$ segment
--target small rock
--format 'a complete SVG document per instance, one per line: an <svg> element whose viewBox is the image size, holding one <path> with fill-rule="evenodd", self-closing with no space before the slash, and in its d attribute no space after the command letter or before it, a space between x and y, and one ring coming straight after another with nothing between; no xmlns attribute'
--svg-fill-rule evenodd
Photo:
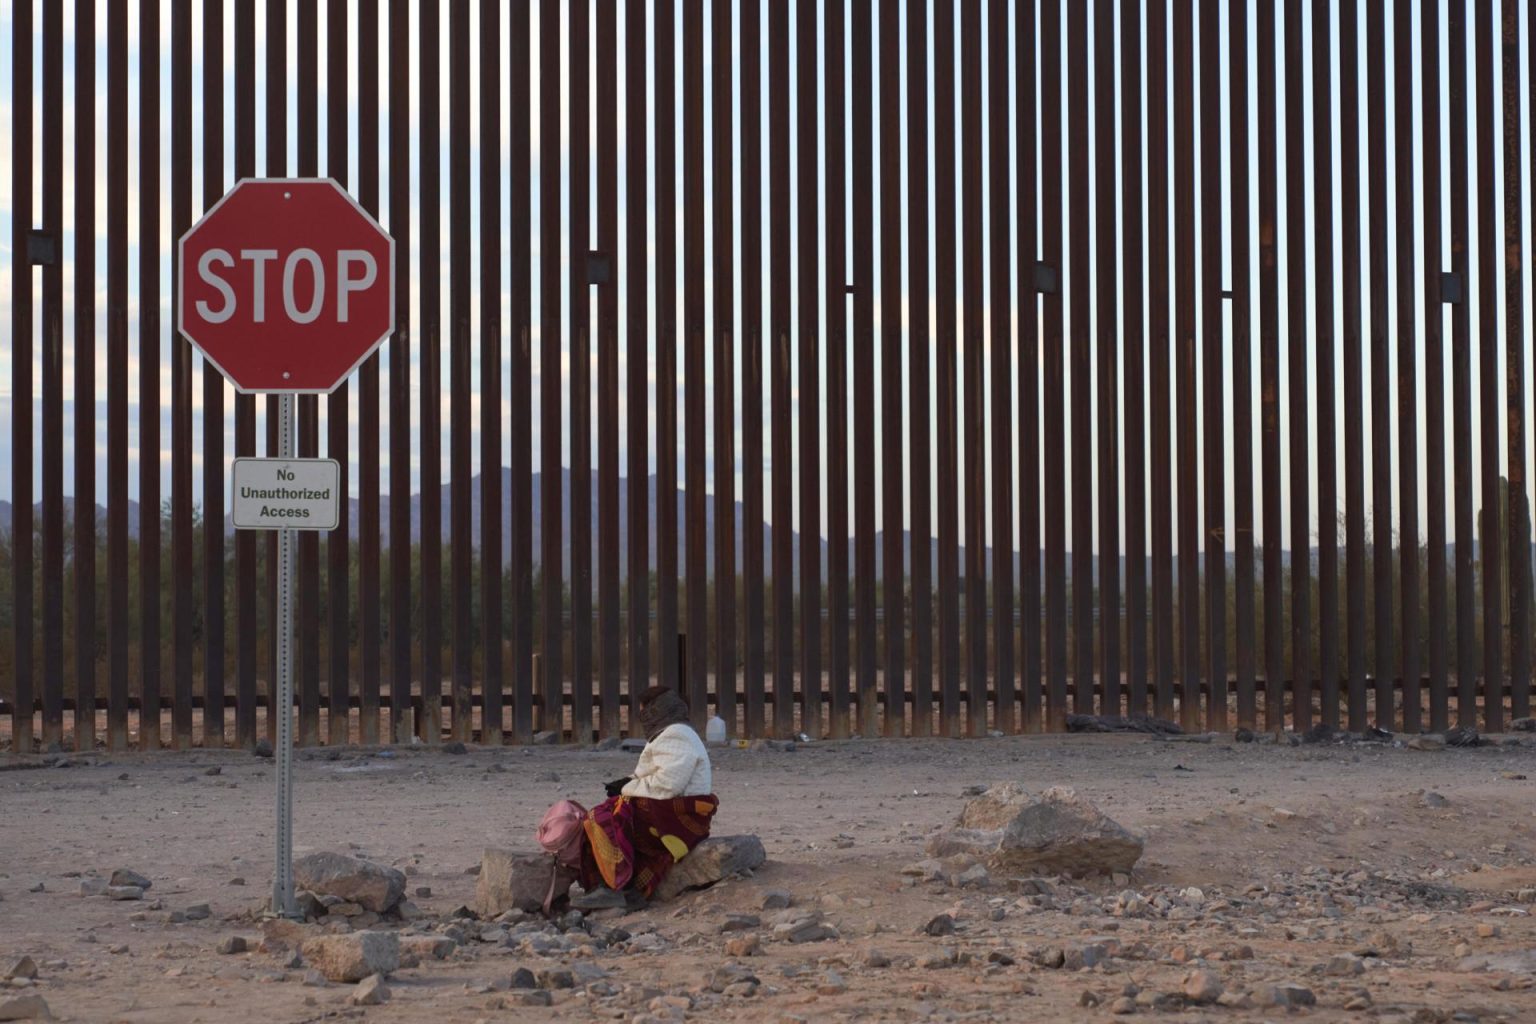
<svg viewBox="0 0 1536 1024"><path fill-rule="evenodd" d="M106 895L109 886L107 880L94 876L80 879L79 892L82 897Z"/></svg>
<svg viewBox="0 0 1536 1024"><path fill-rule="evenodd" d="M817 994L823 996L834 996L844 994L847 990L847 985L843 978L836 971L828 970L817 987Z"/></svg>
<svg viewBox="0 0 1536 1024"><path fill-rule="evenodd" d="M762 904L762 909L769 910L785 909L791 907L793 900L792 896L788 891L775 889L766 891L763 895Z"/></svg>
<svg viewBox="0 0 1536 1024"><path fill-rule="evenodd" d="M32 957L24 955L10 964L0 976L0 979L8 981L19 979L33 980L38 976L38 968Z"/></svg>
<svg viewBox="0 0 1536 1024"><path fill-rule="evenodd" d="M40 881L35 883L28 888L28 893L42 893L46 891L46 887L44 882Z"/></svg>
<svg viewBox="0 0 1536 1024"><path fill-rule="evenodd" d="M953 917L947 913L943 913L932 918L924 925L922 932L930 936L939 937L950 935L956 931Z"/></svg>
<svg viewBox="0 0 1536 1024"><path fill-rule="evenodd" d="M1222 995L1224 988L1220 980L1213 972L1205 970L1196 970L1190 972L1183 980L1182 989L1184 996L1190 1001L1200 1005L1212 1004Z"/></svg>
<svg viewBox="0 0 1536 1024"><path fill-rule="evenodd" d="M1447 731L1444 736L1445 745L1453 747L1475 747L1482 744L1481 738L1476 728L1459 726Z"/></svg>
<svg viewBox="0 0 1536 1024"><path fill-rule="evenodd" d="M247 951L248 947L246 939L241 936L230 936L222 940L215 949L218 953L224 955L230 955L243 953Z"/></svg>
<svg viewBox="0 0 1536 1024"><path fill-rule="evenodd" d="M302 951L307 961L315 965L329 980L341 982L356 982L374 974L386 975L399 968L400 944L395 933L363 931L351 934L316 938L303 942Z"/></svg>
<svg viewBox="0 0 1536 1024"><path fill-rule="evenodd" d="M320 971L313 969L306 970L303 980L303 985L311 987L325 987L329 984L326 976Z"/></svg>
<svg viewBox="0 0 1536 1024"><path fill-rule="evenodd" d="M510 987L516 990L530 990L537 987L537 978L530 969L520 967L511 974Z"/></svg>
<svg viewBox="0 0 1536 1024"><path fill-rule="evenodd" d="M375 1006L389 1001L391 993L382 976L378 974L374 974L360 981L349 997L348 1002L356 1006Z"/></svg>
<svg viewBox="0 0 1536 1024"><path fill-rule="evenodd" d="M536 989L522 993L521 1004L525 1006L542 1007L552 1006L553 999L549 991L541 989Z"/></svg>
<svg viewBox="0 0 1536 1024"><path fill-rule="evenodd" d="M1369 991L1361 990L1347 1001L1344 1005L1345 1011L1358 1012L1370 1009L1374 1003Z"/></svg>
<svg viewBox="0 0 1536 1024"><path fill-rule="evenodd" d="M1137 1007L1135 999L1130 997L1122 996L1114 1000L1110 1006L1110 1013L1117 1015L1127 1015L1136 1013Z"/></svg>
<svg viewBox="0 0 1536 1024"><path fill-rule="evenodd" d="M300 858L294 865L294 877L299 887L322 896L333 896L344 902L356 903L365 910L382 914L394 908L405 895L405 875L397 869L378 865L365 860L335 852L321 852Z"/></svg>
<svg viewBox="0 0 1536 1024"><path fill-rule="evenodd" d="M755 935L738 935L725 941L725 956L755 956L762 951L762 940Z"/></svg>
<svg viewBox="0 0 1536 1024"><path fill-rule="evenodd" d="M215 765L206 769L204 773L205 776L218 776L222 774L222 767Z"/></svg>
<svg viewBox="0 0 1536 1024"><path fill-rule="evenodd" d="M198 921L205 920L211 917L211 909L209 904L203 903L193 905L186 908L182 913L187 921Z"/></svg>
<svg viewBox="0 0 1536 1024"><path fill-rule="evenodd" d="M1408 749L1420 751L1442 751L1446 745L1444 737L1436 734L1422 734L1410 738L1406 744Z"/></svg>
<svg viewBox="0 0 1536 1024"><path fill-rule="evenodd" d="M766 862L766 853L760 838L754 835L737 835L733 836L713 836L704 840L673 866L657 888L653 898L657 901L668 901L690 889L708 887L729 876L756 869Z"/></svg>
<svg viewBox="0 0 1536 1024"><path fill-rule="evenodd" d="M270 759L274 756L274 752L272 744L264 738L257 741L252 751L253 755L262 758Z"/></svg>
<svg viewBox="0 0 1536 1024"><path fill-rule="evenodd" d="M51 1020L52 1016L47 1003L40 995L28 994L0 1001L0 1021Z"/></svg>
<svg viewBox="0 0 1536 1024"><path fill-rule="evenodd" d="M575 979L573 973L566 969L555 969L540 972L537 978L537 984L539 988L554 990L559 989L570 989L575 987Z"/></svg>
<svg viewBox="0 0 1536 1024"><path fill-rule="evenodd" d="M1484 922L1486 923L1479 923L1476 927L1476 933L1479 938L1495 938L1500 936L1501 931L1498 925Z"/></svg>
<svg viewBox="0 0 1536 1024"><path fill-rule="evenodd" d="M135 871L125 868L119 868L112 873L108 885L118 887L136 887L142 890L149 890L152 886L152 882L148 879Z"/></svg>
<svg viewBox="0 0 1536 1024"><path fill-rule="evenodd" d="M419 886L414 889L414 894L416 898L426 899L431 897L433 893L432 888L425 886Z"/></svg>
<svg viewBox="0 0 1536 1024"><path fill-rule="evenodd" d="M1104 815L1097 807L1068 788L1051 788L1036 796L1014 782L991 786L983 795L969 802L954 827L933 837L927 845L927 854L938 859L964 853L988 864L994 870L1035 873L1129 873L1142 853L1143 840Z"/></svg>
<svg viewBox="0 0 1536 1024"><path fill-rule="evenodd" d="M1341 954L1331 957L1324 967L1324 974L1330 977L1354 977L1364 972L1364 964L1359 957L1349 954Z"/></svg>
<svg viewBox="0 0 1536 1024"><path fill-rule="evenodd" d="M443 754L452 755L464 755L468 753L467 746L463 743L458 741L454 741L443 745L441 749Z"/></svg>
<svg viewBox="0 0 1536 1024"><path fill-rule="evenodd" d="M144 889L138 886L126 885L109 885L106 890L106 895L111 899L117 901L135 901L142 900L144 893Z"/></svg>
<svg viewBox="0 0 1536 1024"><path fill-rule="evenodd" d="M1284 983L1272 987L1269 991L1267 1005L1283 1008L1295 1008L1316 1006L1316 995L1309 989L1295 983Z"/></svg>
<svg viewBox="0 0 1536 1024"><path fill-rule="evenodd" d="M533 741L534 745L555 745L559 743L561 738L560 732L556 731L547 730L534 733Z"/></svg>
<svg viewBox="0 0 1536 1024"><path fill-rule="evenodd" d="M1448 806L1449 802L1442 794L1432 791L1428 791L1422 796L1419 801L1420 806L1432 809L1441 809Z"/></svg>
<svg viewBox="0 0 1536 1024"><path fill-rule="evenodd" d="M1085 990L1080 996L1078 1002L1079 1006L1085 1008L1093 1008L1099 1006L1101 1002L1101 998L1097 993L1090 990Z"/></svg>
<svg viewBox="0 0 1536 1024"><path fill-rule="evenodd" d="M722 934L755 930L760 927L761 921L757 914L729 914L719 929Z"/></svg>
<svg viewBox="0 0 1536 1024"><path fill-rule="evenodd" d="M863 964L866 968L877 969L887 968L891 966L891 960L889 956L877 949L871 949L865 953Z"/></svg>

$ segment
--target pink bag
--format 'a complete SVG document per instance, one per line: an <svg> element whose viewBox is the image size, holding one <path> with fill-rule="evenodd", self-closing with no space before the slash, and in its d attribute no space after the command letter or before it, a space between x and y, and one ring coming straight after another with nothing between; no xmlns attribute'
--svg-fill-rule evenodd
<svg viewBox="0 0 1536 1024"><path fill-rule="evenodd" d="M541 847L554 856L561 865L574 868L579 867L581 862L581 845L584 838L583 822L589 812L580 804L571 800L560 800L550 807L539 824L537 835Z"/></svg>

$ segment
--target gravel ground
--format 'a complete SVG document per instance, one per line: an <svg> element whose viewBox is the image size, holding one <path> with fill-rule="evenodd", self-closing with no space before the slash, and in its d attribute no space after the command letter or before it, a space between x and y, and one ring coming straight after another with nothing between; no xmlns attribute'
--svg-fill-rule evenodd
<svg viewBox="0 0 1536 1024"><path fill-rule="evenodd" d="M604 781L626 773L634 755L557 747L304 751L298 766L296 851L339 850L403 868L422 917L408 929L462 938L449 958L396 971L381 1006L352 1006L353 985L316 985L289 953L263 951L259 909L271 884L273 764L236 751L10 759L0 772L0 979L22 955L37 964L36 980L0 994L0 1000L39 995L59 1020L144 1022L370 1020L1108 1021L1124 1016L1214 1021L1367 1020L1414 1022L1536 1020L1536 789L1536 744L1529 735L1472 749L1420 751L1389 743L1239 743L1231 735L1167 740L1138 735L1046 736L961 740L858 741L716 751L717 834L758 833L770 860L760 872L638 912L541 935L525 924L504 943L479 941L488 925L453 919L455 908L474 904L474 869L485 846L529 847L540 812L562 796L596 803ZM1130 879L974 877L962 886L912 873L930 833L953 822L968 788L1007 780L1035 789L1068 784L1147 842ZM80 876L132 867L154 883L140 902L80 896ZM833 937L801 944L774 938L775 923L820 914ZM533 990L511 987L519 967L548 987ZM789 892L790 909L763 909L766 893ZM211 906L207 920L178 920L199 903Z"/></svg>

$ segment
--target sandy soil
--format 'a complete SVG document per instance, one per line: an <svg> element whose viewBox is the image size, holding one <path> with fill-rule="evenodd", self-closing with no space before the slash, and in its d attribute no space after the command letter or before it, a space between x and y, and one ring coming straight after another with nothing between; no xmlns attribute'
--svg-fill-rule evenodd
<svg viewBox="0 0 1536 1024"><path fill-rule="evenodd" d="M448 959L398 971L385 1006L350 1007L351 985L305 985L304 971L256 949L262 926L249 915L271 885L272 763L236 752L74 757L38 771L39 759L12 759L0 776L0 970L24 953L41 965L34 987L61 1020L140 1022L370 1020L386 1021L657 1020L823 1021L1113 1020L1116 1000L1131 992L1134 1016L1206 1020L1536 1021L1536 906L1536 773L1533 737L1469 750L1417 751L1377 744L1273 745L1121 735L800 744L796 751L728 749L716 752L717 833L758 832L771 860L760 872L603 924L658 935L653 951L579 949L551 959L471 940ZM447 927L446 914L473 901L473 867L487 844L530 848L538 814L555 798L600 799L602 781L627 773L633 754L541 747L447 753L426 750L305 752L298 768L297 852L339 848L411 869L410 887L430 886L416 930ZM1144 856L1130 882L1007 879L960 889L906 875L930 831L953 822L966 787L1007 780L1035 787L1069 784L1147 840ZM587 958L607 971L606 985L553 991L551 1007L524 1006L524 993L506 988L513 970L564 967ZM841 937L802 945L773 940L764 891L789 890L796 910L821 910ZM155 881L144 903L80 897L77 874L131 866ZM761 954L737 960L726 955L722 925L730 913L760 915ZM1186 1005L1171 995L1200 967L1214 975L1230 1005ZM741 963L761 982L751 994L710 992L710 974L727 963ZM1289 981L1312 991L1317 1006L1296 1011L1266 1005L1272 987ZM206 901L211 920L170 924L169 912ZM954 915L956 933L932 938L921 930L938 913ZM219 956L215 946L233 934L249 938L253 952ZM1072 969L1085 943L1110 955L1093 968Z"/></svg>

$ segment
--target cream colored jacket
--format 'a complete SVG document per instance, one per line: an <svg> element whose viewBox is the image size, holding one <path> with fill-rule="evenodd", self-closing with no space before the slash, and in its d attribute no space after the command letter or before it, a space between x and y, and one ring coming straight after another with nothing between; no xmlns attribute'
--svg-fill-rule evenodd
<svg viewBox="0 0 1536 1024"><path fill-rule="evenodd" d="M671 799L682 796L700 796L712 794L712 770L706 748L696 731L688 724L678 723L669 726L648 743L641 754L631 780L622 790L624 795L654 799Z"/></svg>

